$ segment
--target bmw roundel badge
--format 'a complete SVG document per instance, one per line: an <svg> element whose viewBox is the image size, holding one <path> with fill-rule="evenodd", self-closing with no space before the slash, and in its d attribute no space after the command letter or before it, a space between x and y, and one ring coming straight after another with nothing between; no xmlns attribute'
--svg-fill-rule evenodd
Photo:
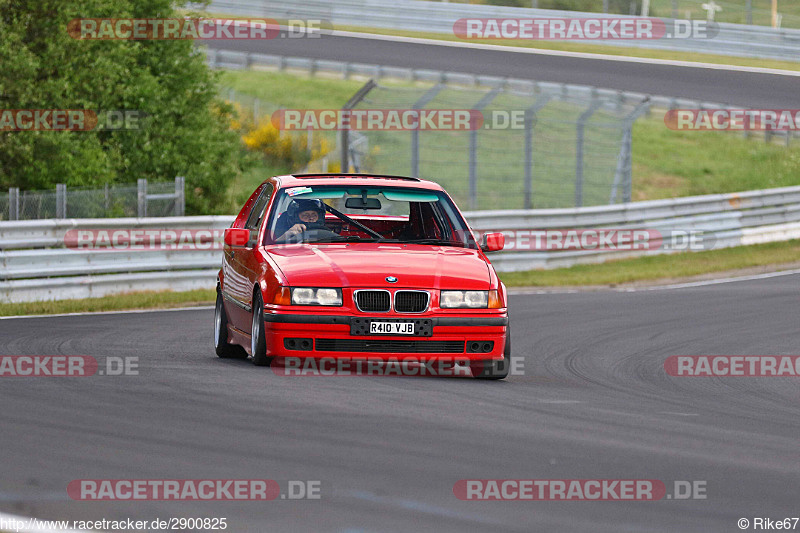
<svg viewBox="0 0 800 533"><path fill-rule="evenodd" d="M396 283L398 280L398 278L393 276L388 276L384 279L388 282L391 283Z"/></svg>

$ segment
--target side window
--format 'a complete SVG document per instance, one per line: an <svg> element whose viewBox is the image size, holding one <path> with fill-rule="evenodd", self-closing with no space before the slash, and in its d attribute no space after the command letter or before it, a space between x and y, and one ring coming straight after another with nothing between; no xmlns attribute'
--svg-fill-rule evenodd
<svg viewBox="0 0 800 533"><path fill-rule="evenodd" d="M245 228L251 230L251 239L257 238L258 230L265 214L266 208L273 190L273 185L268 183L263 188L253 207L245 224Z"/></svg>

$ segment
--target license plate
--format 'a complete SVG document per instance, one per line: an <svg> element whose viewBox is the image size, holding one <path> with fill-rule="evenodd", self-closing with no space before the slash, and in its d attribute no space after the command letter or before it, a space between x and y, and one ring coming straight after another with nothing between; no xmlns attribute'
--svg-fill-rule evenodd
<svg viewBox="0 0 800 533"><path fill-rule="evenodd" d="M414 322L378 322L374 321L370 323L370 334L387 334L410 335L414 334Z"/></svg>

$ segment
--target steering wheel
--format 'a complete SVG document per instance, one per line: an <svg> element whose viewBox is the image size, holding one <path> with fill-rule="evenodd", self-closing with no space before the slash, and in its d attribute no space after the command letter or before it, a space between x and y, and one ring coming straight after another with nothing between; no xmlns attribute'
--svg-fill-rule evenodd
<svg viewBox="0 0 800 533"><path fill-rule="evenodd" d="M332 231L325 229L313 229L309 230L304 230L298 234L292 235L285 235L275 240L276 243L281 244L288 244L306 242L313 242L317 240L321 241L336 240L340 238L338 234ZM313 235L314 241L309 240Z"/></svg>

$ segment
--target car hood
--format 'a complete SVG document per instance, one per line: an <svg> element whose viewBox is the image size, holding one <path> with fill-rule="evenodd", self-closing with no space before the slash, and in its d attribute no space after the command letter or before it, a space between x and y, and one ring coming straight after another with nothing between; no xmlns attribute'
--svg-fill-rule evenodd
<svg viewBox="0 0 800 533"><path fill-rule="evenodd" d="M357 243L359 244L301 245L268 247L267 251L286 277L290 286L330 286L353 287L405 287L442 289L485 290L489 288L490 281L489 266L477 250L458 247L383 243ZM395 276L399 281L390 284L384 279L388 276Z"/></svg>

